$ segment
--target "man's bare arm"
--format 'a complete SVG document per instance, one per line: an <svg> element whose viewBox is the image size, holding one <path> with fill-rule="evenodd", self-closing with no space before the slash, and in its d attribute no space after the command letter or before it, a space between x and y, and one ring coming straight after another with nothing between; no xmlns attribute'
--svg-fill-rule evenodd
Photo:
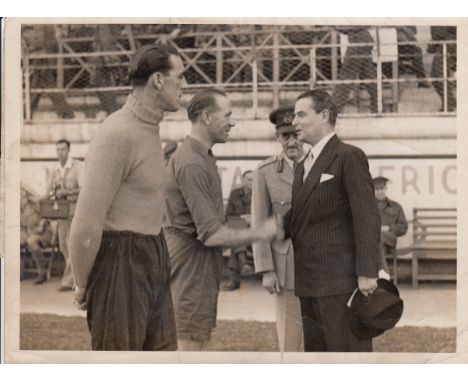
<svg viewBox="0 0 468 382"><path fill-rule="evenodd" d="M70 246L70 258L74 272L75 282L78 287L85 288L101 243L104 222L107 212L124 176L128 160L128 155L125 146L114 142L100 143L103 139L91 146L88 152L84 183L81 189L71 229Z"/></svg>
<svg viewBox="0 0 468 382"><path fill-rule="evenodd" d="M273 217L268 219L257 229L232 229L224 225L221 226L215 233L211 235L205 240L204 244L209 247L234 246L244 244L249 244L256 241L269 241L278 234L279 228L277 219Z"/></svg>

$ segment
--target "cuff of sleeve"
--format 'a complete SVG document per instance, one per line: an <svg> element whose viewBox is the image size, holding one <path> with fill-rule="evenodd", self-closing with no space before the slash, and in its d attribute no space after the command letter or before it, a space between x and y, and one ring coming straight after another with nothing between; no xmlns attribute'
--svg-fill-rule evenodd
<svg viewBox="0 0 468 382"><path fill-rule="evenodd" d="M268 269L264 269L260 271L257 271L256 269L256 274L260 274L262 275L268 272L274 271L274 270L272 267L271 269L267 268Z"/></svg>
<svg viewBox="0 0 468 382"><path fill-rule="evenodd" d="M368 266L370 265L364 266L357 266L356 268L356 272L357 276L361 276L371 278L377 278L378 276L378 270L379 266L377 263L373 266Z"/></svg>
<svg viewBox="0 0 468 382"><path fill-rule="evenodd" d="M272 262L268 261L266 262L261 263L257 262L255 264L255 273L260 274L270 271L273 271L274 269L274 265Z"/></svg>
<svg viewBox="0 0 468 382"><path fill-rule="evenodd" d="M222 225L219 221L218 222L217 220L204 227L200 230L198 230L198 235L197 239L204 243L206 240L220 229Z"/></svg>

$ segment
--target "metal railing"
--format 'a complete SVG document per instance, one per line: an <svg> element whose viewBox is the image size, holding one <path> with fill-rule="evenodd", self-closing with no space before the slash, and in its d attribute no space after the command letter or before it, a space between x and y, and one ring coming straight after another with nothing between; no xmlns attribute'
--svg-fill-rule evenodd
<svg viewBox="0 0 468 382"><path fill-rule="evenodd" d="M377 110L371 113L381 115L397 112L400 87L422 79L401 77L398 72L398 61L394 61L389 75L384 69L387 58L381 51L386 44L377 40L375 44L352 44L353 47L373 47L376 58L376 77L366 79L340 79L339 72L343 54L338 32L331 27L310 27L298 30L273 27L259 29L255 26L249 25L244 27L226 31L189 32L167 41L179 51L186 65L186 74L189 90L210 86L251 93L251 106L254 110L254 116L263 99L262 92L271 92L271 107L276 107L288 96L281 93L318 87L334 90L339 86L353 85L354 99L360 100L360 88L371 83L377 87ZM132 55L139 44L161 40L161 34L134 35L127 33L118 38L115 51L92 51L93 37L63 37L59 39L57 52L23 53L22 59L25 120L32 120L31 98L38 94L83 95L110 92L116 94L128 92L130 88L125 81L126 72ZM442 113L450 113L449 93L456 80L449 67L450 53L448 47L457 41L427 41L426 44L437 44L442 46L442 52L436 53L443 60L439 78L426 76L426 83L443 83ZM108 83L104 84L92 81L102 71L108 71ZM49 77L47 81L34 81L34 76ZM402 42L397 45L420 45L415 42ZM369 54L354 57L372 59Z"/></svg>

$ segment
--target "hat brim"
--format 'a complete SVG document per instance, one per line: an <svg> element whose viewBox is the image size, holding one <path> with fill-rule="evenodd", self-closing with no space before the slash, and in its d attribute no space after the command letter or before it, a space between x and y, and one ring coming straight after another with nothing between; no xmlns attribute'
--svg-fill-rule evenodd
<svg viewBox="0 0 468 382"><path fill-rule="evenodd" d="M362 323L356 315L355 316L351 310L351 318L350 323L351 329L354 335L360 339L371 339L380 335L384 333L386 329L380 329L372 328Z"/></svg>
<svg viewBox="0 0 468 382"><path fill-rule="evenodd" d="M296 132L295 128L291 125L285 125L281 126L276 129L276 133L280 134L285 133L294 133Z"/></svg>
<svg viewBox="0 0 468 382"><path fill-rule="evenodd" d="M361 339L371 339L382 334L387 330L393 328L400 319L403 311L403 302L399 297L399 292L397 287L390 281L383 279L377 279L377 288L392 294L400 300L388 309L394 309L394 317L387 319L381 323L385 327L376 327L373 322L363 322L357 313L357 307L365 297L358 291L354 296L349 309L351 329L355 336Z"/></svg>

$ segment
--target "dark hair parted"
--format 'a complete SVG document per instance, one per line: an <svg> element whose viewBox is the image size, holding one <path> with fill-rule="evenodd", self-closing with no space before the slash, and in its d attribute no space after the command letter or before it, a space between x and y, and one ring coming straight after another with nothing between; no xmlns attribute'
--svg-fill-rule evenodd
<svg viewBox="0 0 468 382"><path fill-rule="evenodd" d="M71 145L70 142L66 139L61 139L55 142L57 143L55 143L56 145L60 144L64 144L68 146L66 147L70 148Z"/></svg>
<svg viewBox="0 0 468 382"><path fill-rule="evenodd" d="M191 100L187 108L188 117L191 122L195 122L202 112L208 108L217 107L216 96L222 96L227 97L227 94L223 91L218 89L210 88L209 89L205 89L197 93Z"/></svg>
<svg viewBox="0 0 468 382"><path fill-rule="evenodd" d="M297 100L307 98L311 99L313 102L313 106L316 113L320 113L324 110L328 110L329 118L329 122L331 126L335 126L338 112L335 104L331 95L327 92L323 90L308 90L298 96Z"/></svg>
<svg viewBox="0 0 468 382"><path fill-rule="evenodd" d="M128 74L131 85L135 86L144 85L147 83L148 79L153 73L159 72L166 74L171 69L170 56L172 55L179 56L178 51L173 46L165 44L151 44L149 45L145 45L141 47L135 52L130 65Z"/></svg>
<svg viewBox="0 0 468 382"><path fill-rule="evenodd" d="M253 173L253 171L251 170L247 170L242 173L242 178L243 178L247 175L251 173Z"/></svg>

